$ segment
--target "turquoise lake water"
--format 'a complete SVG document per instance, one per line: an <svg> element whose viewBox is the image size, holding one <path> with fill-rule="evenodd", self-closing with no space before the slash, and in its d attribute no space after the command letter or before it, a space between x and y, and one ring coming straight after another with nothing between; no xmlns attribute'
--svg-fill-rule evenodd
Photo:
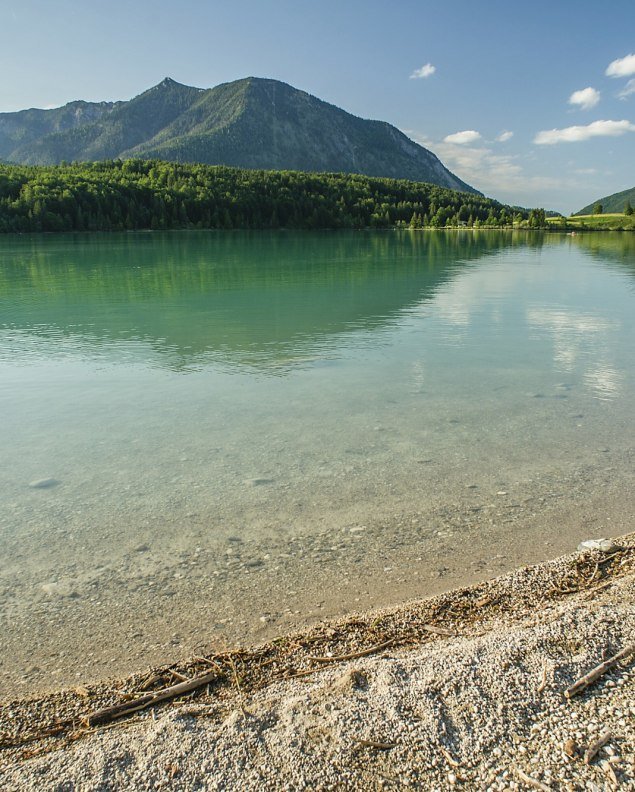
<svg viewBox="0 0 635 792"><path fill-rule="evenodd" d="M0 595L8 648L3 661L5 678L37 686L39 680L120 671L127 663L159 660L214 643L255 640L311 619L427 593L565 549L583 538L632 530L635 391L635 239L626 233L570 236L489 232L266 233L179 232L0 238L0 547Z"/></svg>

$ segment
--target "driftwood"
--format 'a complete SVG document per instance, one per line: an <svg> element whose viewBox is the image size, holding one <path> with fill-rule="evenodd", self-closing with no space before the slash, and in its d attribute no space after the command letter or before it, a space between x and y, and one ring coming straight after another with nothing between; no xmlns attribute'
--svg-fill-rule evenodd
<svg viewBox="0 0 635 792"><path fill-rule="evenodd" d="M607 730L595 741L588 747L584 755L584 761L586 765L590 765L591 762L600 750L612 737L610 730Z"/></svg>
<svg viewBox="0 0 635 792"><path fill-rule="evenodd" d="M635 652L635 644L631 644L623 649L615 655L597 666L579 679L570 687L565 692L566 698L570 699L587 688L618 663Z"/></svg>
<svg viewBox="0 0 635 792"><path fill-rule="evenodd" d="M322 663L330 663L344 661L364 657L374 653L382 649L387 648L395 643L396 639L391 639L382 643L372 646L367 649L352 653L334 656L311 656L308 658L312 661Z"/></svg>
<svg viewBox="0 0 635 792"><path fill-rule="evenodd" d="M149 707L155 704L190 692L218 678L218 671L214 671L147 694L140 697L98 710L83 718L83 724L89 727L99 724L107 723L118 718Z"/></svg>

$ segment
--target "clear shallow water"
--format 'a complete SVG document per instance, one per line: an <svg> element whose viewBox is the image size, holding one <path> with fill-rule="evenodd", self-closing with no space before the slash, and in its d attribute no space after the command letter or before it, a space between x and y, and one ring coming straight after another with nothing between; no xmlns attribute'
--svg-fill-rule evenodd
<svg viewBox="0 0 635 792"><path fill-rule="evenodd" d="M578 535L613 534L631 529L635 390L635 242L630 235L545 236L504 233L186 233L0 238L0 548L0 589L9 648L3 674L10 680L18 668L30 685L51 671L66 681L79 666L70 644L102 670L117 670L124 658L156 659L215 640L248 640L318 614L413 595L541 555L536 545L565 546ZM29 487L35 481L50 478L52 487Z"/></svg>

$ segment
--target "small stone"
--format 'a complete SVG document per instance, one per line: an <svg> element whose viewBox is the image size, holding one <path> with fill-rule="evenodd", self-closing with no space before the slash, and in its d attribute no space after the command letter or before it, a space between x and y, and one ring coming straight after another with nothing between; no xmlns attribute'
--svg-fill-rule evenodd
<svg viewBox="0 0 635 792"><path fill-rule="evenodd" d="M48 478L44 478L32 481L28 484L29 488L36 489L46 489L54 487L60 484L61 482L54 478L50 477Z"/></svg>
<svg viewBox="0 0 635 792"><path fill-rule="evenodd" d="M583 541L578 545L578 551L593 550L598 550L605 553L611 552L617 549L617 546L610 540L603 538L599 539L591 539Z"/></svg>
<svg viewBox="0 0 635 792"><path fill-rule="evenodd" d="M42 584L41 587L42 591L49 597L56 597L74 599L78 598L79 594L76 592L70 582L53 582Z"/></svg>

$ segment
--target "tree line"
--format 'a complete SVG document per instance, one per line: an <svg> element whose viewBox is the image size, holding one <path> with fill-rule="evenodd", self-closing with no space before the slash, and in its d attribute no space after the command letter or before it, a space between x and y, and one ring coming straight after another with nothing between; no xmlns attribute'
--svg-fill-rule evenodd
<svg viewBox="0 0 635 792"><path fill-rule="evenodd" d="M545 227L545 211L507 206L484 196L454 191L430 184L352 174L250 170L227 167L133 159L48 166L27 166L0 164L0 232L110 231L188 229L329 229L346 228Z"/></svg>

